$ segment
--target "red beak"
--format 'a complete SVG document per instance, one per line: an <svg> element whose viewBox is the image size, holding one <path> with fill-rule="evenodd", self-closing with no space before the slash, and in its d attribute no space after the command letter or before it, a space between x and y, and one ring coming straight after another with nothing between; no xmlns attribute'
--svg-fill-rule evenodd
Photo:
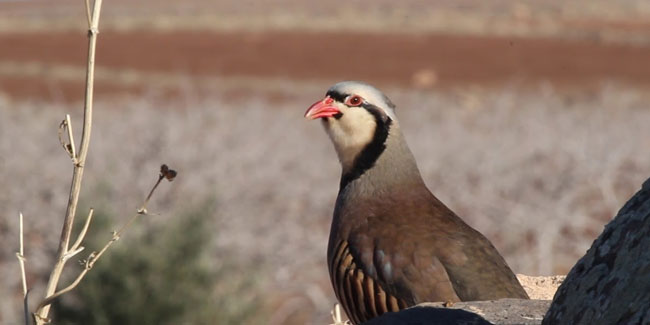
<svg viewBox="0 0 650 325"><path fill-rule="evenodd" d="M309 107L305 114L305 118L313 120L314 119L331 117L335 115L340 114L340 110L333 105L334 100L330 97L326 97L322 101L318 101Z"/></svg>

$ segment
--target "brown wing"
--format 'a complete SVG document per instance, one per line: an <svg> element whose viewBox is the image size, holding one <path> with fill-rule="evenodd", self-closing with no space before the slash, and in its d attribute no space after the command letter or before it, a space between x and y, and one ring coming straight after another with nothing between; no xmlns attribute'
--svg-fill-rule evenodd
<svg viewBox="0 0 650 325"><path fill-rule="evenodd" d="M427 190L424 188L417 192L401 192L392 194L393 202L385 200L374 204L381 206L381 227L377 226L371 228L379 228L389 232L391 228L405 228L400 231L394 231L392 234L399 234L401 242L411 243L411 247L405 247L406 243L400 243L400 251L414 252L412 265L418 265L418 269L412 277L412 286L417 294L418 301L435 301L446 300L455 295L462 301L483 300L492 300L504 298L528 298L526 293L503 258L486 237L468 225ZM444 282L451 283L453 294L448 292ZM379 237L389 237L392 233L388 233ZM427 291L422 288L431 289Z"/></svg>
<svg viewBox="0 0 650 325"><path fill-rule="evenodd" d="M457 248L458 253L467 256L467 260L460 263L448 262L445 266L450 278L454 284L454 289L462 301L483 300L494 300L504 298L512 298L529 299L527 294L506 262L489 240L477 231L468 227L467 233L475 233L470 236L462 236L471 240L463 240L464 245Z"/></svg>
<svg viewBox="0 0 650 325"><path fill-rule="evenodd" d="M364 266L359 264L361 259L353 257L348 241L341 241L335 250L333 255L329 263L331 280L337 297L352 322L358 324L387 312L394 312L412 305L407 303L404 299L399 299L394 295L386 292L378 279L372 277L364 271Z"/></svg>

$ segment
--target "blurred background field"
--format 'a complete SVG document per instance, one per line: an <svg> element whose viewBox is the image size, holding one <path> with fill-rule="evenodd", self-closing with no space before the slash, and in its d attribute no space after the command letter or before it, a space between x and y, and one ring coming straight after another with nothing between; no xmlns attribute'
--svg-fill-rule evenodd
<svg viewBox="0 0 650 325"><path fill-rule="evenodd" d="M645 1L490 1L346 1L139 1L105 0L97 54L95 125L81 198L84 210L93 205L100 216L88 249L96 249L134 212L156 179L159 164L166 163L180 172L175 182L161 186L149 209L160 215L144 218L121 239L75 291L55 308L57 324L176 324L180 323L327 324L334 299L325 264L327 236L340 173L335 154L319 123L303 120L302 113L336 81L353 78L378 85L397 104L400 120L427 184L442 201L491 239L517 273L532 275L566 274L624 202L650 177L650 5ZM27 269L34 302L40 297L54 254L67 199L71 165L56 136L59 121L70 112L76 132L80 133L86 44L82 1L0 1L0 207L0 273L0 324L20 323L21 289L15 252L18 248L18 211L25 213ZM70 262L69 275L77 274L77 266Z"/></svg>

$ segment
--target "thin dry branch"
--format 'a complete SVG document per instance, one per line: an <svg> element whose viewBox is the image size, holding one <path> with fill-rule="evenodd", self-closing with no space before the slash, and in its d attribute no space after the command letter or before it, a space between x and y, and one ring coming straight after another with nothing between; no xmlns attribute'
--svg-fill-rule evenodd
<svg viewBox="0 0 650 325"><path fill-rule="evenodd" d="M27 284L25 266L24 248L23 214L19 212L19 252L16 253L17 258L18 258L21 271L21 276L23 292L23 302L24 320L26 325L30 324L29 323L28 291Z"/></svg>
<svg viewBox="0 0 650 325"><path fill-rule="evenodd" d="M63 260L66 261L70 259L85 249L83 246L80 246L85 237L93 216L94 211L95 210L91 208L85 223L77 237L77 238L73 245L68 249L67 253L63 256Z"/></svg>
<svg viewBox="0 0 650 325"><path fill-rule="evenodd" d="M334 306L334 309L330 312L332 317L333 323L329 325L348 325L351 323L348 321L343 321L341 313L340 304L336 303Z"/></svg>
<svg viewBox="0 0 650 325"><path fill-rule="evenodd" d="M88 26L91 26L92 24L92 18L90 8L89 0L85 0L85 4L87 19Z"/></svg>
<svg viewBox="0 0 650 325"><path fill-rule="evenodd" d="M27 295L27 285L25 267L25 262L26 260L24 256L23 223L23 214L19 212L19 232L20 230L19 239L19 252L16 253L17 258L18 258L21 270L23 293L24 297L28 296Z"/></svg>
<svg viewBox="0 0 650 325"><path fill-rule="evenodd" d="M71 121L70 116L69 114L66 114L66 124L68 133L70 152L70 154L76 165L77 154L76 153L76 146L74 142L74 140Z"/></svg>
<svg viewBox="0 0 650 325"><path fill-rule="evenodd" d="M92 122L92 111L96 42L97 39L99 21L101 10L102 0L95 0L93 5L92 16L89 15L88 52L85 99L84 106L84 110L83 127L81 139L81 145L77 157L73 156L74 168L68 203L60 238L56 261L49 278L45 293L45 297L50 297L55 293L62 272L66 262L70 255L68 250L80 191L84 168L88 151L90 139ZM48 321L49 308L49 304L43 305L41 302L34 316L37 324L42 324ZM74 143L68 117L66 120L70 144ZM90 13L90 5L87 1L87 12ZM70 149L71 154L75 152L74 149Z"/></svg>
<svg viewBox="0 0 650 325"><path fill-rule="evenodd" d="M169 181L173 181L177 174L176 170L171 169L165 164L161 165L159 177L157 181L150 191L148 195L142 205L138 210L138 214L147 214L146 207L152 196L154 192L162 180L165 178Z"/></svg>
<svg viewBox="0 0 650 325"><path fill-rule="evenodd" d="M89 265L90 257L84 262L85 266L84 269L70 285L48 297L41 302L38 307L39 309L45 306L49 305L56 299L62 295L74 289L80 282L84 277L88 271L93 267Z"/></svg>
<svg viewBox="0 0 650 325"><path fill-rule="evenodd" d="M77 162L77 158L72 128L71 124L70 115L66 113L66 118L60 123L58 133L58 137L61 144L64 149L68 154L72 160L75 165ZM63 139L63 136L67 129L68 142Z"/></svg>
<svg viewBox="0 0 650 325"><path fill-rule="evenodd" d="M81 243L84 239L90 224L93 216L94 210L92 207L89 211L89 213L85 223L75 242L69 250L74 251L78 249Z"/></svg>
<svg viewBox="0 0 650 325"><path fill-rule="evenodd" d="M84 268L72 283L60 290L56 290L64 267L66 262L85 248L81 244L85 237L93 216L93 209L91 209L84 225L71 247L70 242L81 186L82 177L88 151L91 133L95 56L96 44L102 0L95 0L92 7L92 15L89 0L85 0L88 22L88 53L83 125L80 148L77 155L69 114L60 124L58 134L60 142L73 161L73 173L66 213L63 224L55 264L50 274L45 294L45 298L41 301L33 315L36 324L50 323L48 316L51 303L60 296L74 289L111 245L118 240L125 230L129 228L138 216L147 214L146 207L155 190L164 178L172 181L176 175L176 171L169 169L166 164L161 166L159 178L134 216L118 231L113 233L112 237L98 253L92 252L84 262ZM22 253L22 214L21 217L21 251L18 255L23 273L23 285L26 299L27 293L24 272L24 259ZM67 133L67 141L64 140L64 133ZM29 309L25 306L26 315Z"/></svg>

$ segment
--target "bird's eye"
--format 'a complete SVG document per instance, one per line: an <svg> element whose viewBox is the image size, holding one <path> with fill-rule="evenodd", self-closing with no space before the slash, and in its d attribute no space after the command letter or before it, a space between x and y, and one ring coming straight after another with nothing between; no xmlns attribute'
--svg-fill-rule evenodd
<svg viewBox="0 0 650 325"><path fill-rule="evenodd" d="M354 107L359 106L363 103L363 98L357 95L351 95L346 98L345 103L348 106Z"/></svg>

